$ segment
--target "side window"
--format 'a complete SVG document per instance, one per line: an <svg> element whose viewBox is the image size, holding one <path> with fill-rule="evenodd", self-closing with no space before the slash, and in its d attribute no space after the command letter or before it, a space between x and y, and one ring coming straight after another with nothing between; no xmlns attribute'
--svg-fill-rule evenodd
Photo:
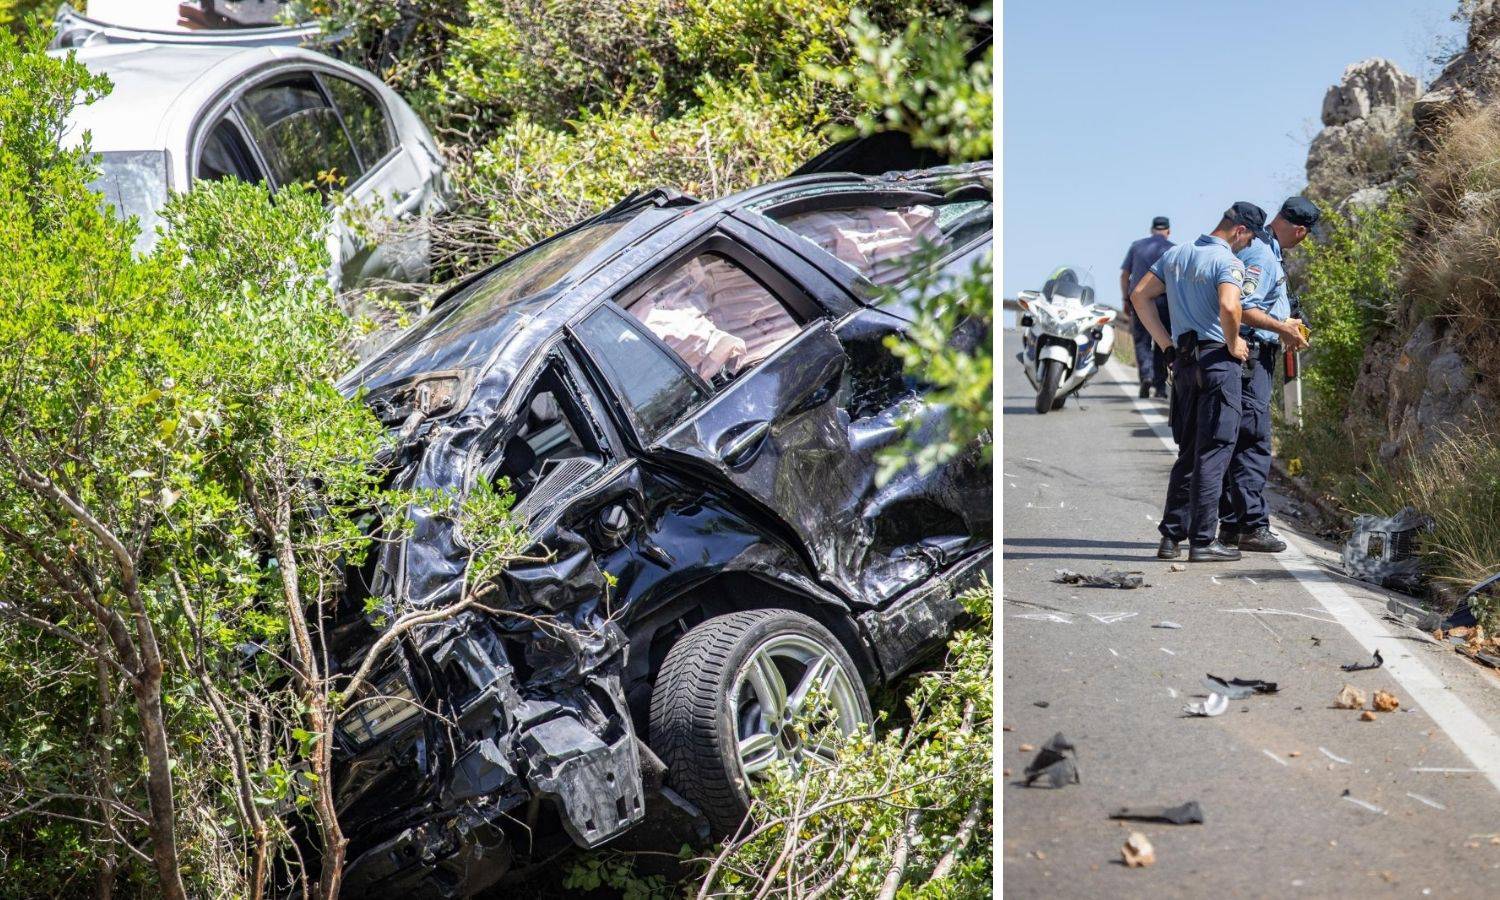
<svg viewBox="0 0 1500 900"><path fill-rule="evenodd" d="M390 127L379 99L365 87L339 77L325 75L322 79L342 117L363 168L368 170L384 157L394 146Z"/></svg>
<svg viewBox="0 0 1500 900"><path fill-rule="evenodd" d="M241 101L243 115L278 187L295 183L310 183L326 193L344 186L359 176L361 170L337 112L326 100L313 77L309 74L295 76L253 89Z"/></svg>
<svg viewBox="0 0 1500 900"><path fill-rule="evenodd" d="M575 328L575 333L620 395L620 399L632 409L639 426L648 440L661 433L685 414L699 406L708 395L675 360L612 309L606 307L587 318Z"/></svg>
<svg viewBox="0 0 1500 900"><path fill-rule="evenodd" d="M644 290L636 289L626 309L707 381L722 385L760 362L797 334L801 328L781 300L736 263L719 254L705 253L647 279Z"/></svg>
<svg viewBox="0 0 1500 900"><path fill-rule="evenodd" d="M253 184L265 180L265 175L261 172L239 127L232 121L226 118L219 121L209 134L198 159L196 178L203 180L218 180L226 178L236 178Z"/></svg>
<svg viewBox="0 0 1500 900"><path fill-rule="evenodd" d="M991 228L992 200L969 199L956 202L889 208L871 205L854 205L833 209L823 209L773 217L782 225L845 263L875 284L884 286L903 281L908 275L912 256L926 247L944 249L962 246Z"/></svg>

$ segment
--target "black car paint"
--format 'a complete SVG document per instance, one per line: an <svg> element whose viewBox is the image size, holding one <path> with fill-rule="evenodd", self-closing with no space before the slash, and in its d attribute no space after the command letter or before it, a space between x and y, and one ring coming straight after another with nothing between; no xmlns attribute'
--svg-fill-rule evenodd
<svg viewBox="0 0 1500 900"><path fill-rule="evenodd" d="M989 187L989 166L877 178L815 175L692 206L677 194L646 194L635 219L554 287L522 302L526 324L498 315L467 329L417 328L344 381L345 390L369 389L373 402L414 409L413 390L436 369L451 387L443 404L407 421L393 486L467 491L509 435L532 382L549 365L580 402L605 460L597 473L539 513L531 528L549 559L511 566L490 605L522 616L469 612L415 631L380 669L434 711L363 747L345 738L337 795L341 821L351 839L346 884L360 896L464 896L493 883L521 861L546 856L548 830L586 848L623 835L655 809L676 815L675 840L704 836L701 815L661 784L661 764L640 742L652 671L671 640L704 617L751 606L790 606L815 615L843 641L869 683L893 679L946 637L957 615L956 586L983 573L990 555L991 477L974 452L924 475L909 469L882 487L874 484L875 455L900 439L899 417L915 411L923 430L942 426L942 409L927 407L882 343L906 325L898 315L869 306L870 291L809 245L799 245L743 206L798 185L863 183L922 190L953 176ZM808 328L665 434L644 443L569 327L627 290L639 277L712 241L729 245L809 315ZM370 592L404 608L437 608L458 599L467 554L452 519L439 509L417 509L409 537L383 548ZM355 612L336 626L333 650L342 665L356 667L377 631ZM483 278L454 289L462 296Z"/></svg>

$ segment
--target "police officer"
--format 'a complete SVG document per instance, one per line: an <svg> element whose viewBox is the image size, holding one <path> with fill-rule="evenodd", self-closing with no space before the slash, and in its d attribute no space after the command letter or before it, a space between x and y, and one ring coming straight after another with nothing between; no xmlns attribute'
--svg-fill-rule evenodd
<svg viewBox="0 0 1500 900"><path fill-rule="evenodd" d="M1131 293L1131 303L1158 346L1175 348L1171 421L1179 451L1169 479L1158 557L1166 560L1180 557L1182 541L1189 540L1189 562L1237 560L1241 552L1215 539L1226 474L1238 436L1241 405L1241 373L1249 348L1240 334L1245 265L1235 254L1246 247L1265 224L1265 212L1249 202L1237 202L1225 212L1215 229L1189 245L1180 245L1165 252ZM1165 286L1173 329L1167 332L1149 299Z"/></svg>
<svg viewBox="0 0 1500 900"><path fill-rule="evenodd" d="M1122 307L1128 317L1132 308L1129 298L1133 288L1165 252L1175 246L1170 240L1170 222L1166 216L1157 216L1151 221L1151 234L1131 243L1122 265L1120 278ZM1157 397L1166 397L1167 366L1163 350L1156 345L1138 317L1132 317L1136 364L1140 381L1139 397L1145 398L1149 396L1153 388ZM1170 329L1169 314L1165 292L1153 297L1158 314L1166 328Z"/></svg>
<svg viewBox="0 0 1500 900"><path fill-rule="evenodd" d="M1219 541L1242 551L1281 552L1288 545L1269 528L1269 512L1263 496L1272 457L1270 405L1275 366L1283 350L1299 350L1306 346L1299 319L1291 317L1291 302L1287 293L1283 253L1302 242L1319 220L1320 209L1308 199L1296 196L1287 199L1264 233L1237 254L1246 267L1241 333L1251 348L1243 376L1240 432L1230 465L1225 492L1221 500Z"/></svg>

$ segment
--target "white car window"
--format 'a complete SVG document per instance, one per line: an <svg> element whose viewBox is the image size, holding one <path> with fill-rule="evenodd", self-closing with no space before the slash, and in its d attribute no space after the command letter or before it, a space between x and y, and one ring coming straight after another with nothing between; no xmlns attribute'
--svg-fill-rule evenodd
<svg viewBox="0 0 1500 900"><path fill-rule="evenodd" d="M250 90L240 102L244 117L278 187L296 183L311 184L326 193L344 188L358 178L362 170L337 112L324 96L313 75L305 74L284 79Z"/></svg>
<svg viewBox="0 0 1500 900"><path fill-rule="evenodd" d="M394 145L392 130L379 100L368 88L339 77L325 75L322 79L340 113L364 169L370 169L390 152Z"/></svg>

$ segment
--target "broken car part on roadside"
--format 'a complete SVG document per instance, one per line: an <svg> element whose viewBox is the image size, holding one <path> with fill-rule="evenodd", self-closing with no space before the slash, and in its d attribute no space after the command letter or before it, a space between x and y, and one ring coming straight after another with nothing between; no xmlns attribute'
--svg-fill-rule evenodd
<svg viewBox="0 0 1500 900"><path fill-rule="evenodd" d="M1205 821L1203 812L1198 801L1189 801L1176 807L1126 807L1118 810L1110 815L1110 819L1160 822L1179 825L1200 824Z"/></svg>
<svg viewBox="0 0 1500 900"><path fill-rule="evenodd" d="M1418 542L1419 536L1431 530L1433 523L1431 518L1421 514L1411 507L1405 507L1395 515L1387 518L1363 514L1354 519L1353 530L1342 551L1342 564L1345 572L1354 578L1411 594L1423 591Z"/></svg>
<svg viewBox="0 0 1500 900"><path fill-rule="evenodd" d="M1153 865L1156 860L1153 846L1144 834L1137 832L1132 832L1122 847L1122 858L1125 865L1129 868L1141 868Z"/></svg>
<svg viewBox="0 0 1500 900"><path fill-rule="evenodd" d="M1228 710L1228 697L1220 693L1210 693L1206 699L1200 702L1188 704L1183 707L1183 712L1190 716L1207 717L1213 717L1221 715Z"/></svg>
<svg viewBox="0 0 1500 900"><path fill-rule="evenodd" d="M1085 574L1066 569L1057 569L1056 573L1057 577L1053 579L1055 583L1068 584L1080 584L1092 587L1128 589L1135 589L1144 586L1143 572L1137 571L1107 571L1098 575Z"/></svg>
<svg viewBox="0 0 1500 900"><path fill-rule="evenodd" d="M881 456L909 437L921 444L948 434L948 410L930 403L887 346L910 327L913 298L890 267L914 247L887 216L858 217L837 239L869 244L885 293L844 256L781 224L784 217L842 210L930 210L928 236L945 249L934 277L961 278L991 251L991 166L982 164L884 176L808 175L706 203L665 190L634 197L451 288L425 317L343 381L341 390L362 393L397 438L384 456L391 488L448 499L412 509L410 527L372 553L330 626L330 651L342 673L358 668L394 612L446 609L464 599L471 550L451 510L483 482L509 487L534 548L499 574L480 607L414 628L372 666L370 686L338 729L338 814L349 840L345 887L355 896L467 896L573 845L672 850L735 830L749 808L751 786L776 766L795 771L833 752L792 724L813 712L845 736L873 721L865 686L890 683L944 644L963 613L957 593L984 580L991 564L992 477L977 445L934 467L911 466L878 480ZM884 221L892 233L860 234L858 221ZM1077 780L1076 770L1047 774L1061 783Z"/></svg>
<svg viewBox="0 0 1500 900"><path fill-rule="evenodd" d="M1254 679L1247 679L1235 678L1226 680L1208 673L1203 683L1210 691L1224 695L1229 699L1236 700L1247 698L1255 694L1263 694L1276 693L1279 689L1277 683Z"/></svg>
<svg viewBox="0 0 1500 900"><path fill-rule="evenodd" d="M1025 770L1025 785L1029 787L1036 781L1044 779L1054 788L1060 788L1068 784L1080 784L1079 775L1076 764L1076 748L1059 732L1043 745L1037 755Z"/></svg>
<svg viewBox="0 0 1500 900"><path fill-rule="evenodd" d="M1342 671L1349 672L1363 671L1381 668L1383 665L1383 659L1378 649L1375 649L1371 663L1354 663L1346 664L1341 666Z"/></svg>

